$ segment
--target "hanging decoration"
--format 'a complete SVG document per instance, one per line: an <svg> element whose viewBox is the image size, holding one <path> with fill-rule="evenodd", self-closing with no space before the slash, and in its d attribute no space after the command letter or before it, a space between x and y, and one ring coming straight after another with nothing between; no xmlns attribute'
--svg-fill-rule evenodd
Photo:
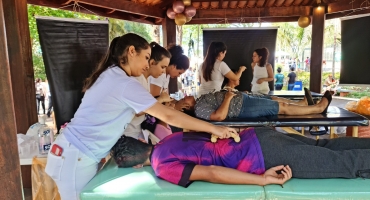
<svg viewBox="0 0 370 200"><path fill-rule="evenodd" d="M298 20L298 24L301 28L305 28L308 27L311 23L311 17L309 16L300 16Z"/></svg>
<svg viewBox="0 0 370 200"><path fill-rule="evenodd" d="M168 18L173 19L174 19L176 24L180 26L181 26L188 22L195 16L196 12L196 8L194 8L191 4L191 0L177 0L171 5L173 6L167 9L167 14Z"/></svg>

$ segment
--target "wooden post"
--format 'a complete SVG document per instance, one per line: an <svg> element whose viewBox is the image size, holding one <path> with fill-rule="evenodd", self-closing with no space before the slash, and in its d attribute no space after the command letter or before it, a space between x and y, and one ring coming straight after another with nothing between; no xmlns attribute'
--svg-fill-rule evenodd
<svg viewBox="0 0 370 200"><path fill-rule="evenodd" d="M318 6L313 8L312 23L312 35L311 52L310 75L310 90L314 92L320 93L321 91L322 84L321 83L322 69L323 47L324 36L325 16L325 7L323 6Z"/></svg>
<svg viewBox="0 0 370 200"><path fill-rule="evenodd" d="M166 47L171 44L176 44L176 25L173 19L169 19L166 15L166 19L165 17L162 22L163 41L163 46ZM177 78L170 78L169 86L168 91L170 94L178 91L177 80Z"/></svg>
<svg viewBox="0 0 370 200"><path fill-rule="evenodd" d="M1 101L0 112L1 119L0 126L0 195L0 199L15 200L23 199L19 157L17 145L15 110L14 110L12 89L10 73L10 68L8 56L7 40L5 26L3 0L0 0L0 103Z"/></svg>
<svg viewBox="0 0 370 200"><path fill-rule="evenodd" d="M171 44L176 44L176 25L173 19L169 19L166 15L166 19L165 17L162 22L163 41L163 46L166 47Z"/></svg>
<svg viewBox="0 0 370 200"><path fill-rule="evenodd" d="M11 83L13 91L13 97L17 129L15 133L24 133L28 130L29 126L37 122L36 103L34 80L34 75L32 59L32 51L28 21L27 4L27 0L2 0L3 4L6 33L7 47L7 51L9 60L11 77Z"/></svg>

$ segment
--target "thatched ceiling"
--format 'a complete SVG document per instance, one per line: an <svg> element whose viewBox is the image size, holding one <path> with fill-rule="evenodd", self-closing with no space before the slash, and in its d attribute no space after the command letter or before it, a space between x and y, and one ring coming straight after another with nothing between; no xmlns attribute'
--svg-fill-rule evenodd
<svg viewBox="0 0 370 200"><path fill-rule="evenodd" d="M189 23L192 24L198 24L234 22L282 22L297 21L298 17L304 15L312 15L312 7L318 5L325 6L327 19L345 16L346 15L369 13L370 9L366 3L369 0L251 0L233 1L219 0L215 1L205 0L194 0L190 3L197 9L197 13ZM56 8L60 8L68 10L73 10L73 4L77 3L87 9L79 9L80 12L90 13L93 12L101 16L109 17L152 24L160 24L166 13L166 9L172 5L173 0L28 0L29 4L45 6Z"/></svg>

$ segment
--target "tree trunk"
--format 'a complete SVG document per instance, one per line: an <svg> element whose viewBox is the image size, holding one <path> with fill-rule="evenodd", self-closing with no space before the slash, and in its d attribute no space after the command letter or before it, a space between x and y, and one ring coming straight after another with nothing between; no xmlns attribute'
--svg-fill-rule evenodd
<svg viewBox="0 0 370 200"><path fill-rule="evenodd" d="M177 33L177 37L176 44L181 45L182 44L182 40L183 32L182 26L180 26L176 25Z"/></svg>
<svg viewBox="0 0 370 200"><path fill-rule="evenodd" d="M158 43L159 45L161 41L160 40L160 29L159 25L153 25L154 31L153 30L154 34L154 41Z"/></svg>
<svg viewBox="0 0 370 200"><path fill-rule="evenodd" d="M334 43L333 52L332 67L332 74L334 78L335 76L335 60L336 46L336 36L334 36Z"/></svg>

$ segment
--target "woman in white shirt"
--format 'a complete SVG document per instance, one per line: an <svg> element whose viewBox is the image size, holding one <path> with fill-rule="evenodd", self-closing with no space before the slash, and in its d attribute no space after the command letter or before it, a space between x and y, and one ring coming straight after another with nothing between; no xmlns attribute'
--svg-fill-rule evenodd
<svg viewBox="0 0 370 200"><path fill-rule="evenodd" d="M231 80L239 80L243 72L247 68L244 66L240 66L237 74L233 73L226 63L222 61L226 54L227 49L226 45L222 42L213 42L208 46L207 54L204 61L202 65L199 69L199 77L200 83L199 96L210 92L217 91L221 90L222 84L224 80L224 76Z"/></svg>
<svg viewBox="0 0 370 200"><path fill-rule="evenodd" d="M165 73L165 71L169 64L171 56L170 52L168 51L157 43L155 42L150 43L151 51L151 56L149 62L149 68L140 76L134 78L138 80L141 85L148 91L150 91L150 86L147 80L149 76L156 78ZM132 137L136 139L140 138L141 139L145 139L144 135L142 131L141 124L145 119L145 113L136 114L136 115L128 125L124 132L124 135ZM160 96L156 98L159 103L162 103L172 101L168 93L162 92Z"/></svg>
<svg viewBox="0 0 370 200"><path fill-rule="evenodd" d="M253 53L251 66L253 71L252 87L251 92L254 93L259 93L266 94L270 91L269 87L268 82L274 80L273 74L273 70L271 64L267 63L269 54L269 52L267 48L262 48L260 49L256 49Z"/></svg>
<svg viewBox="0 0 370 200"><path fill-rule="evenodd" d="M154 96L158 96L163 92L161 91L166 91L167 93L170 78L174 78L178 77L186 71L189 67L189 61L188 57L183 54L184 52L181 46L177 45L173 45L168 48L168 50L171 54L172 57L171 57L169 65L166 69L166 73L163 74L157 78L151 77L149 77L150 87L150 93Z"/></svg>
<svg viewBox="0 0 370 200"><path fill-rule="evenodd" d="M113 39L106 55L101 61L97 68L90 77L86 79L83 90L85 94L79 107L70 123L64 128L62 132L52 144L48 156L45 171L55 182L58 187L62 200L72 200L79 199L79 194L83 188L97 173L98 165L101 159L106 157L112 147L122 135L128 124L137 113L144 112L156 117L165 122L178 127L197 131L208 132L224 138L230 137L231 132L237 133L234 129L216 126L206 122L191 117L183 113L167 107L157 102L140 83L130 76L139 76L147 70L148 66L148 62L151 56L151 49L147 41L143 38L133 33L130 33ZM140 163L141 158L137 158Z"/></svg>

